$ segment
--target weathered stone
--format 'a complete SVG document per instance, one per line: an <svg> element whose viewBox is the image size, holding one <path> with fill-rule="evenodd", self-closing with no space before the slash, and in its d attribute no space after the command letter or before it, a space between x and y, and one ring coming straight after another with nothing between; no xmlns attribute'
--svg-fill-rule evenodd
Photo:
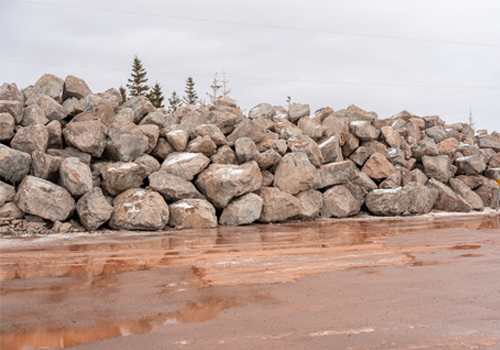
<svg viewBox="0 0 500 350"><path fill-rule="evenodd" d="M253 119L254 123L255 123L261 127L265 130L269 130L274 129L275 124L273 120L267 119L261 117L257 117L259 118Z"/></svg>
<svg viewBox="0 0 500 350"><path fill-rule="evenodd" d="M11 141L11 147L17 150L30 154L35 151L45 152L48 142L48 133L43 125L38 124L19 129Z"/></svg>
<svg viewBox="0 0 500 350"><path fill-rule="evenodd" d="M154 107L146 96L135 96L131 98L120 107L123 109L128 108L132 109L133 113L133 122L136 123L140 121L143 117L150 113L154 112Z"/></svg>
<svg viewBox="0 0 500 350"><path fill-rule="evenodd" d="M27 126L39 124L46 125L49 121L45 116L44 112L43 112L42 108L35 104L32 104L24 109L23 120L22 118L21 125L26 126Z"/></svg>
<svg viewBox="0 0 500 350"><path fill-rule="evenodd" d="M239 110L234 108L230 109L225 108L228 110L222 110L209 112L214 116L215 120L214 124L220 129L223 134L227 135L234 131L235 125L244 118Z"/></svg>
<svg viewBox="0 0 500 350"><path fill-rule="evenodd" d="M371 157L373 154L378 153L384 155L389 161L390 157L386 145L380 142L373 140L369 141L365 141L361 143L361 147L364 147L367 151L368 156Z"/></svg>
<svg viewBox="0 0 500 350"><path fill-rule="evenodd" d="M251 161L260 161L260 155L254 142L250 138L244 137L235 141L235 153L237 157L240 164L242 164Z"/></svg>
<svg viewBox="0 0 500 350"><path fill-rule="evenodd" d="M356 215L360 212L360 206L358 201L345 186L339 185L332 188L326 191L323 195L323 205L321 209L321 217L326 218L334 217L339 218L343 218Z"/></svg>
<svg viewBox="0 0 500 350"><path fill-rule="evenodd" d="M194 130L198 125L205 124L216 124L217 120L216 119L216 114L210 113L208 107L200 107L196 106L196 107L190 110L181 118L180 123L190 135L191 138L194 138Z"/></svg>
<svg viewBox="0 0 500 350"><path fill-rule="evenodd" d="M69 75L65 78L63 90L63 95L62 99L65 100L72 97L79 99L81 99L86 96L93 93L89 88L84 80L73 76Z"/></svg>
<svg viewBox="0 0 500 350"><path fill-rule="evenodd" d="M484 176L492 180L497 181L497 184L500 177L500 168L489 168L484 172Z"/></svg>
<svg viewBox="0 0 500 350"><path fill-rule="evenodd" d="M208 168L201 173L196 181L197 186L213 205L217 208L225 208L232 198L251 192L258 190L262 185L262 175L256 161L252 161L239 166L233 165L211 164Z"/></svg>
<svg viewBox="0 0 500 350"><path fill-rule="evenodd" d="M279 162L282 158L282 156L277 151L273 149L269 149L261 154L260 155L257 161L261 169L267 169L279 163Z"/></svg>
<svg viewBox="0 0 500 350"><path fill-rule="evenodd" d="M433 178L429 180L429 181L427 186L438 190L438 197L434 205L433 209L451 212L469 212L473 209L467 202L467 201L457 194L450 188L441 182Z"/></svg>
<svg viewBox="0 0 500 350"><path fill-rule="evenodd" d="M86 121L84 122L76 122L67 124L63 132L66 142L71 146L76 148L85 153L87 153L97 158L101 157L106 145L106 137L108 132L108 128L104 124L99 121Z"/></svg>
<svg viewBox="0 0 500 350"><path fill-rule="evenodd" d="M292 103L289 107L288 113L289 119L290 121L295 123L297 121L301 118L304 117L309 116L310 112L310 109L308 104Z"/></svg>
<svg viewBox="0 0 500 350"><path fill-rule="evenodd" d="M259 219L262 211L263 201L257 194L249 193L230 202L228 206L223 211L218 222L222 225L235 226L249 224Z"/></svg>
<svg viewBox="0 0 500 350"><path fill-rule="evenodd" d="M301 209L300 201L295 197L274 187L263 187L257 193L263 200L263 205L261 214L259 221L264 223L284 221L299 214Z"/></svg>
<svg viewBox="0 0 500 350"><path fill-rule="evenodd" d="M216 153L217 149L216 145L208 135L207 136L199 137L189 142L187 146L186 147L186 152L195 153L202 153L206 156L209 157Z"/></svg>
<svg viewBox="0 0 500 350"><path fill-rule="evenodd" d="M90 166L91 156L78 150L78 149L67 147L69 148L61 149L48 149L46 153L52 156L64 158L74 157L78 158L81 162Z"/></svg>
<svg viewBox="0 0 500 350"><path fill-rule="evenodd" d="M189 140L189 135L186 131L182 130L174 130L165 134L166 138L170 144L177 152L181 152L185 150L186 147Z"/></svg>
<svg viewBox="0 0 500 350"><path fill-rule="evenodd" d="M420 131L421 131L425 130L426 126L426 124L425 120L417 117L412 117L414 118L411 118L407 121L415 123L418 127Z"/></svg>
<svg viewBox="0 0 500 350"><path fill-rule="evenodd" d="M318 171L319 177L319 181L312 187L315 189L320 189L348 182L350 177L351 165L349 161L341 161L343 162L338 162L326 164L320 166Z"/></svg>
<svg viewBox="0 0 500 350"><path fill-rule="evenodd" d="M110 125L108 131L108 135L104 153L107 158L117 161L130 162L143 155L148 150L149 144L149 140L139 127L132 123L126 122L115 122Z"/></svg>
<svg viewBox="0 0 500 350"><path fill-rule="evenodd" d="M308 158L312 165L318 167L324 163L322 153L317 143L312 140L311 138L304 134L299 135L295 135L289 138L287 142L288 146L293 153L302 153L306 154Z"/></svg>
<svg viewBox="0 0 500 350"><path fill-rule="evenodd" d="M169 205L170 217L169 225L174 227L177 229L208 229L217 227L217 218L215 209L210 202L202 199L184 199Z"/></svg>
<svg viewBox="0 0 500 350"><path fill-rule="evenodd" d="M8 220L12 220L21 219L25 216L24 212L20 210L14 202L8 202L1 206L0 207L0 219Z"/></svg>
<svg viewBox="0 0 500 350"><path fill-rule="evenodd" d="M419 143L421 139L420 130L417 124L411 121L406 124L407 134L407 141L410 146L415 146Z"/></svg>
<svg viewBox="0 0 500 350"><path fill-rule="evenodd" d="M426 131L425 131L428 136L434 140L436 144L441 142L445 140L447 138L447 134L445 130L444 130L440 127L436 126L428 128Z"/></svg>
<svg viewBox="0 0 500 350"><path fill-rule="evenodd" d="M226 144L227 140L225 136L216 124L202 124L197 126L196 126L194 130L194 135L198 137L209 136L216 145L218 146Z"/></svg>
<svg viewBox="0 0 500 350"><path fill-rule="evenodd" d="M412 214L424 214L429 213L432 209L438 197L438 190L434 188L428 187L424 185L417 182L409 182L404 188L407 194L407 198L409 202L408 212Z"/></svg>
<svg viewBox="0 0 500 350"><path fill-rule="evenodd" d="M482 200L479 195L472 191L468 186L458 179L449 178L449 184L455 193L457 194L467 201L473 210L481 210L484 205Z"/></svg>
<svg viewBox="0 0 500 350"><path fill-rule="evenodd" d="M300 204L300 211L293 219L305 220L309 220L316 219L319 215L320 211L323 206L323 195L321 192L314 190L311 189L299 192L295 197L299 200Z"/></svg>
<svg viewBox="0 0 500 350"><path fill-rule="evenodd" d="M62 105L66 110L69 116L74 116L78 114L79 112L77 109L79 102L79 100L75 98L70 98L66 100L65 100Z"/></svg>
<svg viewBox="0 0 500 350"><path fill-rule="evenodd" d="M63 102L61 100L64 83L64 80L51 74L44 74L35 84L33 89L35 93L46 95L50 97L59 103Z"/></svg>
<svg viewBox="0 0 500 350"><path fill-rule="evenodd" d="M262 187L268 187L272 185L274 181L274 176L271 172L267 170L263 170L262 173L262 179L263 177L262 183Z"/></svg>
<svg viewBox="0 0 500 350"><path fill-rule="evenodd" d="M14 134L15 121L13 117L8 113L0 113L0 142L7 141L9 141L13 138Z"/></svg>
<svg viewBox="0 0 500 350"><path fill-rule="evenodd" d="M11 84L10 84L6 82L1 85L0 87L0 100L4 100L17 101L23 103L24 103L24 99L23 95L19 90L16 84L15 83Z"/></svg>
<svg viewBox="0 0 500 350"><path fill-rule="evenodd" d="M395 171L395 167L388 161L386 157L379 153L375 153L366 161L364 167L363 165L362 171L368 175L371 178L377 181L380 181L384 179Z"/></svg>
<svg viewBox="0 0 500 350"><path fill-rule="evenodd" d="M462 155L466 157L468 156L477 155L481 154L480 149L475 145L462 144L457 148L457 152L461 153Z"/></svg>
<svg viewBox="0 0 500 350"><path fill-rule="evenodd" d="M275 173L274 186L287 193L294 194L307 189L315 185L319 180L318 171L310 162L306 154L302 153L287 153L278 164Z"/></svg>
<svg viewBox="0 0 500 350"><path fill-rule="evenodd" d="M417 146L413 147L413 154L415 158L419 161L420 161L423 156L436 156L440 155L437 146L435 142L432 138L426 138L422 140L421 140Z"/></svg>
<svg viewBox="0 0 500 350"><path fill-rule="evenodd" d="M234 145L235 141L240 138L245 137L249 138L256 143L257 143L263 139L265 135L265 130L260 126L249 119L244 119L238 123L233 131L227 138L227 142L229 146Z"/></svg>
<svg viewBox="0 0 500 350"><path fill-rule="evenodd" d="M426 124L426 128L431 128L436 126L443 127L444 127L445 123L438 115L433 115L431 116L425 116L421 118L424 119L424 120Z"/></svg>
<svg viewBox="0 0 500 350"><path fill-rule="evenodd" d="M368 151L365 146L361 146L355 151L350 155L349 159L351 160L359 166L363 166L365 162L369 157Z"/></svg>
<svg viewBox="0 0 500 350"><path fill-rule="evenodd" d="M407 192L401 187L394 189L380 189L374 190L366 195L365 199L365 203L371 214L384 216L391 216L400 215L408 211L410 202L407 197Z"/></svg>
<svg viewBox="0 0 500 350"><path fill-rule="evenodd" d="M157 144L159 138L160 132L160 130L158 126L153 124L147 124L143 125L139 125L139 128L147 138L148 140L148 146L145 153L148 154L152 152L155 148Z"/></svg>
<svg viewBox="0 0 500 350"><path fill-rule="evenodd" d="M4 101L0 100L0 113L7 113L9 114L14 118L15 124L20 124L23 118L24 110L23 103L18 101L7 101L9 100Z"/></svg>
<svg viewBox="0 0 500 350"><path fill-rule="evenodd" d="M170 174L165 171L160 170L152 173L149 177L149 186L154 190L160 193L164 197L167 202L173 202L182 199L194 198L195 199L206 199L195 187L192 183L181 178Z"/></svg>
<svg viewBox="0 0 500 350"><path fill-rule="evenodd" d="M499 140L491 135L486 135L484 136L479 138L477 143L480 148L490 148L492 149L496 152L500 152L500 144Z"/></svg>
<svg viewBox="0 0 500 350"><path fill-rule="evenodd" d="M474 190L475 189L480 186L484 184L485 177L481 176L474 176L460 175L455 178L461 181L470 188Z"/></svg>
<svg viewBox="0 0 500 350"><path fill-rule="evenodd" d="M154 111L149 113L148 113L145 117L141 119L138 125L155 125L160 129L164 127L166 123L167 117L168 115L163 113L159 111Z"/></svg>
<svg viewBox="0 0 500 350"><path fill-rule="evenodd" d="M325 118L322 124L326 129L325 134L326 137L335 136L339 137L340 146L343 146L349 137L349 118L338 117L335 113Z"/></svg>
<svg viewBox="0 0 500 350"><path fill-rule="evenodd" d="M465 157L461 157L455 160L455 163L461 172L466 175L478 175L482 173L486 169L486 165L482 156L483 155L473 155Z"/></svg>
<svg viewBox="0 0 500 350"><path fill-rule="evenodd" d="M378 188L378 187L375 183L366 173L357 171L355 175L351 177L350 181L355 185L363 189L367 192L370 192Z"/></svg>
<svg viewBox="0 0 500 350"><path fill-rule="evenodd" d="M146 166L131 162L127 163L121 162L112 163L102 168L101 173L103 181L102 183L102 187L109 195L115 196L129 189L138 188L142 185L143 180L152 173L152 169Z"/></svg>
<svg viewBox="0 0 500 350"><path fill-rule="evenodd" d="M380 129L383 136L385 142L391 147L401 148L400 147L400 137L399 133L389 126L385 126Z"/></svg>
<svg viewBox="0 0 500 350"><path fill-rule="evenodd" d="M81 224L89 231L94 231L109 220L113 211L113 207L108 203L100 188L92 188L80 198L76 206L76 208Z"/></svg>
<svg viewBox="0 0 500 350"><path fill-rule="evenodd" d="M115 120L116 116L114 107L103 105L89 111L81 113L77 115L72 119L70 123L78 122L91 121L98 121L107 126L119 120Z"/></svg>
<svg viewBox="0 0 500 350"><path fill-rule="evenodd" d="M389 161L395 166L407 167L408 166L408 162L406 161L404 152L401 149L397 148L392 148L392 147L387 150L389 157Z"/></svg>
<svg viewBox="0 0 500 350"><path fill-rule="evenodd" d="M169 209L162 196L158 193L154 191L134 188L126 191L117 196L113 202L113 212L109 222L109 226L115 229L122 230L162 230L167 224L169 220Z"/></svg>
<svg viewBox="0 0 500 350"><path fill-rule="evenodd" d="M302 117L298 122L297 126L309 137L314 140L317 140L323 137L326 132L326 127L322 125L318 122L308 117Z"/></svg>
<svg viewBox="0 0 500 350"><path fill-rule="evenodd" d="M354 105L350 105L347 109L352 115L352 119L354 120L367 121L371 123L378 118L377 114L373 112L368 112Z"/></svg>
<svg viewBox="0 0 500 350"><path fill-rule="evenodd" d="M234 152L231 147L227 146L228 145L224 145L220 147L219 147L216 153L210 157L211 162L215 164L233 164L238 165L239 163L235 153Z"/></svg>
<svg viewBox="0 0 500 350"><path fill-rule="evenodd" d="M340 147L340 140L339 136L334 135L329 137L324 140L318 145L322 155L325 163L338 162L343 160L342 151Z"/></svg>
<svg viewBox="0 0 500 350"><path fill-rule="evenodd" d="M348 138L342 147L342 153L344 158L348 158L359 146L359 139L353 135L354 134L348 133Z"/></svg>
<svg viewBox="0 0 500 350"><path fill-rule="evenodd" d="M497 182L489 179L484 179L483 184L476 189L474 191L482 200L485 207L496 208L496 204L498 199L498 191L499 193Z"/></svg>
<svg viewBox="0 0 500 350"><path fill-rule="evenodd" d="M493 149L487 148L482 148L484 149L480 149L480 151L483 156L485 163L488 164L491 158L497 154Z"/></svg>
<svg viewBox="0 0 500 350"><path fill-rule="evenodd" d="M130 108L122 108L116 115L114 119L114 122L118 122L125 121L133 123L134 119L134 111Z"/></svg>
<svg viewBox="0 0 500 350"><path fill-rule="evenodd" d="M401 172L396 170L385 179L379 186L380 189L394 189L402 186L401 176Z"/></svg>
<svg viewBox="0 0 500 350"><path fill-rule="evenodd" d="M435 157L427 156L422 156L422 163L424 167L425 174L430 178L433 178L441 182L446 183L450 177L450 173L451 161L447 156L433 156Z"/></svg>
<svg viewBox="0 0 500 350"><path fill-rule="evenodd" d="M62 148L63 146L62 127L60 122L55 120L46 125L45 127L48 133L48 139L47 148L49 149Z"/></svg>
<svg viewBox="0 0 500 350"><path fill-rule="evenodd" d="M164 159L169 155L175 152L175 150L170 144L167 140L167 139L163 137L159 137L156 147L153 149L152 154L156 157L162 159Z"/></svg>
<svg viewBox="0 0 500 350"><path fill-rule="evenodd" d="M412 178L412 171L408 169L401 166L396 166L396 171L399 171L401 174L401 186L405 187L404 186L408 183L411 182Z"/></svg>
<svg viewBox="0 0 500 350"><path fill-rule="evenodd" d="M428 181L428 177L419 169L417 168L412 171L412 177L411 182L415 182L425 186L426 185Z"/></svg>
<svg viewBox="0 0 500 350"><path fill-rule="evenodd" d="M42 152L35 151L32 154L31 174L36 177L40 178L54 182L58 179L59 175L59 171L63 158L46 154Z"/></svg>
<svg viewBox="0 0 500 350"><path fill-rule="evenodd" d="M185 180L190 181L198 174L207 167L210 161L204 154L200 153L191 153L185 152L183 153L173 153L167 156L162 165L161 169L171 174L182 178Z"/></svg>
<svg viewBox="0 0 500 350"><path fill-rule="evenodd" d="M438 144L437 143L437 148L440 155L445 155L449 157L451 159L456 151L460 143L454 138L449 138L442 141Z"/></svg>
<svg viewBox="0 0 500 350"><path fill-rule="evenodd" d="M160 170L161 166L161 164L155 158L151 156L146 154L134 160L134 163L146 166L152 169L153 172Z"/></svg>
<svg viewBox="0 0 500 350"><path fill-rule="evenodd" d="M272 111L273 107L268 103L261 103L249 110L248 118L253 119L260 118L258 117L266 118L267 115Z"/></svg>
<svg viewBox="0 0 500 350"><path fill-rule="evenodd" d="M0 182L0 207L4 205L5 203L13 201L15 194L15 188L12 186L8 184L1 181Z"/></svg>
<svg viewBox="0 0 500 350"><path fill-rule="evenodd" d="M60 184L70 192L73 196L78 197L82 195L88 191L93 188L92 176L90 168L87 164L80 162L78 158L72 157L62 160L59 170L59 178Z"/></svg>
<svg viewBox="0 0 500 350"><path fill-rule="evenodd" d="M358 120L354 121L349 122L349 131L360 140L365 141L373 140L377 138L377 130L372 126L370 122L363 120Z"/></svg>
<svg viewBox="0 0 500 350"><path fill-rule="evenodd" d="M31 176L26 176L21 183L15 196L14 201L21 211L26 213L38 216L51 221L63 221L72 216L76 205L75 201L71 195L67 190L48 181Z"/></svg>
<svg viewBox="0 0 500 350"><path fill-rule="evenodd" d="M68 114L68 112L65 108L50 97L45 95L41 95L35 103L42 109L44 113L46 118L50 121L56 120L60 121L66 118Z"/></svg>
<svg viewBox="0 0 500 350"><path fill-rule="evenodd" d="M325 107L315 111L314 115L311 116L311 119L320 123L321 123L329 116L333 113L334 113L333 109L329 107Z"/></svg>

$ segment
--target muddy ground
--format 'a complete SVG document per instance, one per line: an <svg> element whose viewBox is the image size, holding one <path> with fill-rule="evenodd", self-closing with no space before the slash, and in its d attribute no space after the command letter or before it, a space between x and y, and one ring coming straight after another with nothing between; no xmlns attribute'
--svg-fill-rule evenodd
<svg viewBox="0 0 500 350"><path fill-rule="evenodd" d="M141 232L61 235L0 240L1 349L56 349L70 347L77 349L444 349L500 349L500 233L498 216L491 212L486 215L438 216L389 220L367 220L334 221L279 225L254 225L245 227L158 233Z"/></svg>

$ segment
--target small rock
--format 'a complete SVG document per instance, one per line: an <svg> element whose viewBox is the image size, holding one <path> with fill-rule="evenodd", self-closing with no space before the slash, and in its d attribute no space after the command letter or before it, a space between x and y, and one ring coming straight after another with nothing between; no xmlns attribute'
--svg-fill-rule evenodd
<svg viewBox="0 0 500 350"><path fill-rule="evenodd" d="M186 131L182 130L174 130L165 134L165 136L168 141L177 152L183 152L186 148L187 144L189 140L189 135Z"/></svg>
<svg viewBox="0 0 500 350"><path fill-rule="evenodd" d="M4 205L5 203L13 201L15 194L15 188L12 186L0 181L0 207Z"/></svg>
<svg viewBox="0 0 500 350"><path fill-rule="evenodd" d="M250 138L244 137L235 141L234 145L235 147L235 153L237 157L240 164L252 161L256 161L258 162L260 158L260 154L254 142Z"/></svg>

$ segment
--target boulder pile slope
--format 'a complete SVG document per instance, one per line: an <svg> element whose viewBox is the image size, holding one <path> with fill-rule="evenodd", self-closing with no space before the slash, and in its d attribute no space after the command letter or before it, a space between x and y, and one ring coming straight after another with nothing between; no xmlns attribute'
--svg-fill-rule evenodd
<svg viewBox="0 0 500 350"><path fill-rule="evenodd" d="M463 123L447 124L437 115L419 117L405 110L385 120L354 105L337 111L326 107L311 113L308 104L292 103L288 109L262 102L244 115L232 99L219 99L214 106L184 106L171 113L164 108L155 108L145 96L133 97L121 105L121 93L113 88L101 93L93 93L82 79L71 76L62 79L46 73L34 85L21 90L14 84L4 83L0 88L0 233L27 232L32 233L94 231L100 228L122 230L152 230L214 228L220 225L239 225L325 218L347 218L365 212L380 216L402 216L424 214L433 210L455 212L479 211L496 205L500 172L500 134L477 131Z"/></svg>

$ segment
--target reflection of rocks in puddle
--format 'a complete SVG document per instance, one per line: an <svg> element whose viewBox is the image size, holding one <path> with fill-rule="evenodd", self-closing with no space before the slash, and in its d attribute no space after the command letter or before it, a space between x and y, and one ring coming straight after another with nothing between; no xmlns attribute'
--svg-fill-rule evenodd
<svg viewBox="0 0 500 350"><path fill-rule="evenodd" d="M217 239L217 229L208 229L204 230L192 230L178 231L178 233L169 237L169 249L187 249L199 247L200 248L209 248L213 247L216 243Z"/></svg>
<svg viewBox="0 0 500 350"><path fill-rule="evenodd" d="M252 300L240 300L233 298L224 299L218 298L207 298L189 303L186 308L167 313L161 313L131 321L117 322L110 323L87 328L72 328L60 330L41 329L28 333L2 334L0 342L0 348L5 350L12 349L32 349L47 348L60 349L85 344L116 337L126 336L134 334L142 334L150 332L159 326L179 323L198 322L208 321L216 317L219 312L231 308L241 306Z"/></svg>

